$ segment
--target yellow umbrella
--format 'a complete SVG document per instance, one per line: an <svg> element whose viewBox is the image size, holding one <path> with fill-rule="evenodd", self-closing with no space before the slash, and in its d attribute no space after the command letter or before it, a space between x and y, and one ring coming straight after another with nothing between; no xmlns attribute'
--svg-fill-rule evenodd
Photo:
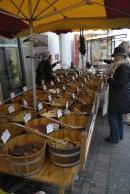
<svg viewBox="0 0 130 194"><path fill-rule="evenodd" d="M83 29L106 28L117 28L130 27L130 16L129 12L130 8L130 0L0 0L0 12L5 11L9 14L19 18L28 24L29 24L30 28L19 35L26 35L30 33L32 35L33 32L39 33L41 32L68 29L85 28ZM34 106L36 110L36 98L35 75L35 69L32 63L33 82L34 94ZM33 59L32 62L33 64Z"/></svg>
<svg viewBox="0 0 130 194"><path fill-rule="evenodd" d="M30 24L31 27L33 23L33 32L39 33L40 32L59 30L68 29L77 29L82 28L86 29L107 28L119 28L130 27L130 12L129 14L130 6L130 0L117 0L119 1L113 0L73 0L0 0L0 9L8 12L9 14L14 15L19 18ZM28 30L20 34L22 35L29 34L29 30Z"/></svg>

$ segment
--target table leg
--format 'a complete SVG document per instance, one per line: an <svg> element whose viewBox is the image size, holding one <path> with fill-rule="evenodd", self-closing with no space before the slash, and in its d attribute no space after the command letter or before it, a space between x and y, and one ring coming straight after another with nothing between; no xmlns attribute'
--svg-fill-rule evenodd
<svg viewBox="0 0 130 194"><path fill-rule="evenodd" d="M64 186L60 186L59 189L59 194L65 194L65 187Z"/></svg>

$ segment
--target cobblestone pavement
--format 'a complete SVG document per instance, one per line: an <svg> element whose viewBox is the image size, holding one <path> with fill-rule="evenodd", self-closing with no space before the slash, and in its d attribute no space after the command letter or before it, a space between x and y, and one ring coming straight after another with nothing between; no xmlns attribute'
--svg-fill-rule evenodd
<svg viewBox="0 0 130 194"><path fill-rule="evenodd" d="M79 172L79 180L75 180L73 184L73 194L130 194L130 126L125 126L124 136L124 140L121 141L117 144L112 144L108 143L104 140L109 134L109 127L106 118L99 116L98 117L95 126L94 132L87 161L86 168L83 172Z"/></svg>

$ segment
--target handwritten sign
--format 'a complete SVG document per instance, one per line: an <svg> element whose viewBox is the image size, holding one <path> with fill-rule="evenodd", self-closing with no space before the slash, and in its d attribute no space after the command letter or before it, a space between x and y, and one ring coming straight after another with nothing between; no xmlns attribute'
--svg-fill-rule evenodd
<svg viewBox="0 0 130 194"><path fill-rule="evenodd" d="M10 114L15 111L15 107L12 105L11 104L8 108L8 110L9 114Z"/></svg>
<svg viewBox="0 0 130 194"><path fill-rule="evenodd" d="M31 114L30 113L26 113L24 116L24 120L26 124L30 119L31 121Z"/></svg>
<svg viewBox="0 0 130 194"><path fill-rule="evenodd" d="M27 90L27 86L24 86L23 88L23 92L26 92Z"/></svg>
<svg viewBox="0 0 130 194"><path fill-rule="evenodd" d="M11 99L15 98L15 93L13 91L10 95Z"/></svg>
<svg viewBox="0 0 130 194"><path fill-rule="evenodd" d="M8 141L11 136L10 132L9 132L7 128L2 134L1 139L4 144Z"/></svg>
<svg viewBox="0 0 130 194"><path fill-rule="evenodd" d="M53 130L53 124L49 124L46 126L47 132L47 134L52 132Z"/></svg>

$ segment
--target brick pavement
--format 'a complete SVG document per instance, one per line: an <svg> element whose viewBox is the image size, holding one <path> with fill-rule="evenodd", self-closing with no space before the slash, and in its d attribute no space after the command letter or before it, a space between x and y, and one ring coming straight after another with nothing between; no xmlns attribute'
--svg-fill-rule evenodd
<svg viewBox="0 0 130 194"><path fill-rule="evenodd" d="M85 171L81 172L79 172L79 180L73 182L73 194L130 194L130 126L125 125L125 129L124 140L117 144L111 144L104 141L105 137L109 136L109 127L107 121L107 119L99 115L96 122L93 136L91 144L87 162Z"/></svg>

